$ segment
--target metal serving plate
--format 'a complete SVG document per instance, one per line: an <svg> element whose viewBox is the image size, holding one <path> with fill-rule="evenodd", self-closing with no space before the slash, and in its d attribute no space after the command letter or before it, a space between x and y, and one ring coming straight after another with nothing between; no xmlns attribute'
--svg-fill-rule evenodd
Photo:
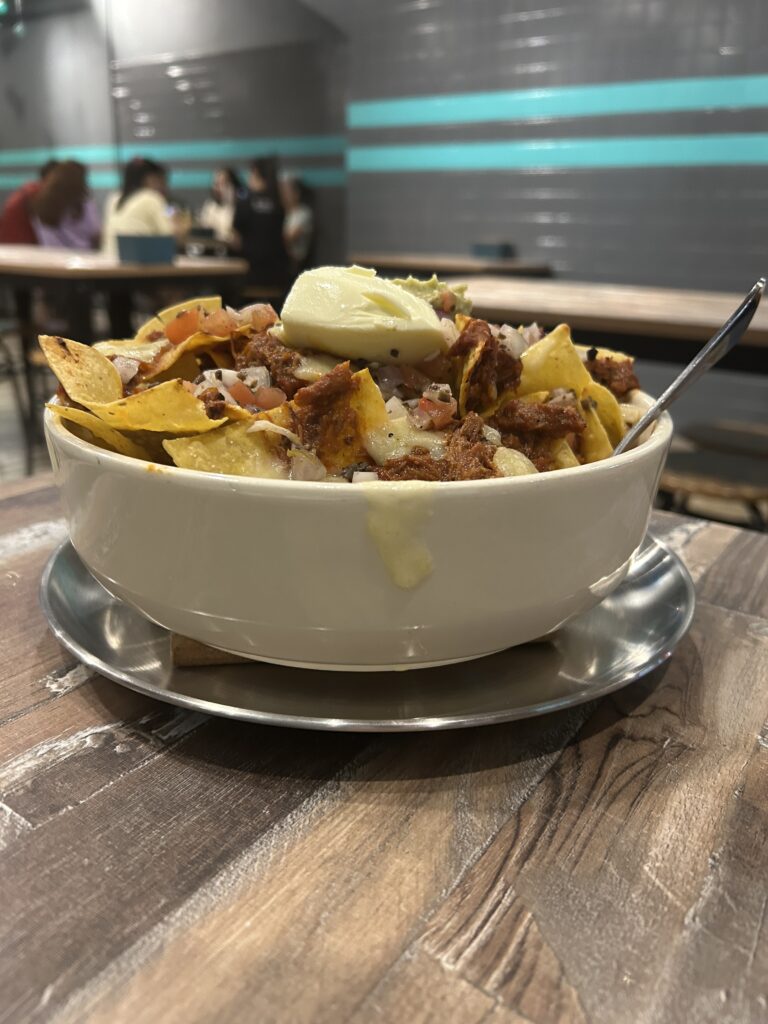
<svg viewBox="0 0 768 1024"><path fill-rule="evenodd" d="M586 702L620 688L645 675L668 659L690 625L695 603L692 581L678 557L649 536L622 585L598 606L574 620L547 641L517 647L483 658L446 667L395 673L322 672L258 663L180 669L171 663L170 635L109 594L89 573L68 541L51 556L41 580L41 605L55 635L79 660L108 678L155 698L210 714L267 724L314 729L379 732L427 730L485 725L534 716Z"/></svg>

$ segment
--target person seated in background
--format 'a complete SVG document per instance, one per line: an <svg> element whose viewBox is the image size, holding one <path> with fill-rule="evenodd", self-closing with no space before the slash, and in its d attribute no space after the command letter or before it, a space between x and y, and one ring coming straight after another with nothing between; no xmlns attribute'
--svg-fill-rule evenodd
<svg viewBox="0 0 768 1024"><path fill-rule="evenodd" d="M124 170L122 189L107 200L104 217L103 250L110 254L117 255L117 236L122 234L135 236L176 235L176 226L167 200L167 171L162 165L146 158L136 157L127 164Z"/></svg>
<svg viewBox="0 0 768 1024"><path fill-rule="evenodd" d="M20 187L9 196L0 212L0 244L39 244L33 223L33 213L29 205L58 164L57 160L49 160L40 169L38 179L28 182Z"/></svg>
<svg viewBox="0 0 768 1024"><path fill-rule="evenodd" d="M130 161L124 169L122 189L107 200L104 219L103 248L108 254L117 255L117 236L122 234L135 236L180 235L183 228L174 217L167 198L167 171L162 165L146 158L137 157ZM132 321L133 302L131 293L114 291L108 295L108 306L112 338L130 338L134 332Z"/></svg>
<svg viewBox="0 0 768 1024"><path fill-rule="evenodd" d="M250 267L249 279L259 285L287 287L290 270L288 257L283 240L283 210L280 200L278 182L278 167L276 157L257 158L252 163L248 183L248 194L236 204L233 228L235 235L234 244L240 248Z"/></svg>
<svg viewBox="0 0 768 1024"><path fill-rule="evenodd" d="M198 219L199 226L213 231L215 239L228 245L233 241L233 224L236 205L239 200L245 197L246 191L237 173L232 167L218 168L214 173L210 196L206 199L201 208Z"/></svg>
<svg viewBox="0 0 768 1024"><path fill-rule="evenodd" d="M284 211L283 234L284 242L291 264L292 276L296 276L310 266L314 239L314 216L311 203L313 193L300 178L286 177L281 180L281 195Z"/></svg>
<svg viewBox="0 0 768 1024"><path fill-rule="evenodd" d="M56 165L45 178L40 187L30 201L33 228L39 245L49 247L60 247L87 250L95 248L99 242L100 222L98 210L88 188L86 166L74 160L66 160Z"/></svg>

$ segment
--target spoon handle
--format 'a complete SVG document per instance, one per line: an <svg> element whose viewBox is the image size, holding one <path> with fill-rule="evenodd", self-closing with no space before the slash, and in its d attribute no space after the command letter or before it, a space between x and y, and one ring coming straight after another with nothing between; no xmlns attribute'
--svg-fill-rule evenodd
<svg viewBox="0 0 768 1024"><path fill-rule="evenodd" d="M748 327L759 305L766 282L762 277L755 284L740 305L715 335L696 355L673 382L654 403L636 424L631 428L614 449L614 454L620 454L632 447L643 432L687 389L736 345Z"/></svg>

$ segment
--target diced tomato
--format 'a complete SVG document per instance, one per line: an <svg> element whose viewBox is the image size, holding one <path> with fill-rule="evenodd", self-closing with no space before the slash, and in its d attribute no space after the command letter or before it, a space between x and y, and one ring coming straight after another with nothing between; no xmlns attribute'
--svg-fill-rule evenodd
<svg viewBox="0 0 768 1024"><path fill-rule="evenodd" d="M270 409L278 407L287 401L287 395L281 389L274 387L261 387L256 390L255 395L255 404L263 409Z"/></svg>
<svg viewBox="0 0 768 1024"><path fill-rule="evenodd" d="M267 304L257 304L250 307L250 318L252 327L258 332L262 331L273 325L278 319L275 311L271 305Z"/></svg>
<svg viewBox="0 0 768 1024"><path fill-rule="evenodd" d="M180 344L193 334L199 329L200 319L200 311L197 309L190 309L180 313L165 326L165 333L167 338L175 345Z"/></svg>
<svg viewBox="0 0 768 1024"><path fill-rule="evenodd" d="M203 316L201 322L201 330L210 335L218 337L228 337L238 325L236 319L224 309L220 309Z"/></svg>
<svg viewBox="0 0 768 1024"><path fill-rule="evenodd" d="M419 402L418 409L429 416L436 429L443 429L448 426L455 414L457 409L457 403L454 398L447 402L435 401L428 398L422 397Z"/></svg>
<svg viewBox="0 0 768 1024"><path fill-rule="evenodd" d="M237 381L227 388L232 398L238 403L243 406L260 404L256 400L254 393L241 381Z"/></svg>

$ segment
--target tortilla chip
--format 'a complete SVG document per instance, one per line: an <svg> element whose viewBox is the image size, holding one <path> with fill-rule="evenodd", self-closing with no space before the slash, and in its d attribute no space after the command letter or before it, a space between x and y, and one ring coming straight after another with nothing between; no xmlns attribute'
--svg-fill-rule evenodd
<svg viewBox="0 0 768 1024"><path fill-rule="evenodd" d="M632 360L634 357L622 352L605 348L601 348L596 346L587 346L573 343L581 358L586 359L588 353L591 349L595 349L597 358L605 358L618 361Z"/></svg>
<svg viewBox="0 0 768 1024"><path fill-rule="evenodd" d="M580 465L581 464L569 444L564 438L554 440L552 445L551 454L553 461L553 469L562 469Z"/></svg>
<svg viewBox="0 0 768 1024"><path fill-rule="evenodd" d="M37 339L51 369L72 401L78 404L90 407L93 403L108 403L123 397L123 385L117 370L106 356L89 346L58 337L41 336Z"/></svg>
<svg viewBox="0 0 768 1024"><path fill-rule="evenodd" d="M92 436L82 438L109 450L130 457L145 460L149 457L147 451L132 440L106 424L96 416L85 410L49 403L46 407L59 419L76 425L82 428ZM73 431L77 436L82 437L81 431Z"/></svg>
<svg viewBox="0 0 768 1024"><path fill-rule="evenodd" d="M522 372L517 392L520 396L543 390L550 391L559 388L571 389L579 395L586 391L588 395L596 404L599 417L614 444L618 443L626 430L618 402L611 392L592 379L571 339L569 326L561 324L542 339L528 348L522 355Z"/></svg>
<svg viewBox="0 0 768 1024"><path fill-rule="evenodd" d="M134 341L138 343L142 343L146 341L167 340L164 333L164 324L157 316L153 316L150 320L144 323L139 329L135 337Z"/></svg>
<svg viewBox="0 0 768 1024"><path fill-rule="evenodd" d="M481 340L469 351L461 367L459 375L460 380L458 406L459 415L462 419L467 415L469 396L473 373L481 360L486 344ZM489 405L494 404L491 399Z"/></svg>
<svg viewBox="0 0 768 1024"><path fill-rule="evenodd" d="M200 375L200 366L194 352L182 351L180 355L162 370L158 371L154 368L147 373L144 379L150 379L155 383L173 379L193 381Z"/></svg>
<svg viewBox="0 0 768 1024"><path fill-rule="evenodd" d="M223 369L229 369L234 368L234 360L230 348L222 346L203 348L198 351L199 356L204 357L206 356L210 358L216 368Z"/></svg>
<svg viewBox="0 0 768 1024"><path fill-rule="evenodd" d="M182 468L214 473L277 479L287 478L288 472L282 437L265 431L249 433L251 422L233 422L208 433L197 436L164 441L164 447L176 465Z"/></svg>
<svg viewBox="0 0 768 1024"><path fill-rule="evenodd" d="M111 357L119 355L131 359L135 359L142 363L149 364L158 356L160 352L170 344L165 336L155 341L141 340L137 337L133 339L109 340L95 343L92 347L107 357Z"/></svg>
<svg viewBox="0 0 768 1024"><path fill-rule="evenodd" d="M209 419L202 401L187 390L179 380L171 380L117 401L105 404L91 404L91 411L105 422L116 429L129 431L144 430L174 434L196 434L211 430L225 423L225 419Z"/></svg>
<svg viewBox="0 0 768 1024"><path fill-rule="evenodd" d="M349 375L347 386L336 393L331 403L322 405L322 415L316 420L312 402L306 398L314 384L305 390L305 400L299 403L294 400L257 415L256 419L267 419L296 433L303 442L308 441L331 475L351 465L371 462L365 440L385 426L388 420L385 403L367 368ZM340 364L332 373L349 374L349 363ZM306 428L312 418L312 437L307 439Z"/></svg>
<svg viewBox="0 0 768 1024"><path fill-rule="evenodd" d="M599 416L597 407L586 389L582 394L581 407L582 414L586 422L586 428L581 434L581 452L586 462L589 463L602 460L612 455L613 448L605 428Z"/></svg>
<svg viewBox="0 0 768 1024"><path fill-rule="evenodd" d="M157 318L165 325L182 313L190 309L200 308L208 313L222 309L222 301L220 296L208 296L189 299L157 312Z"/></svg>
<svg viewBox="0 0 768 1024"><path fill-rule="evenodd" d="M493 459L494 467L499 475L504 477L534 474L538 473L536 467L526 455L514 449L499 446L494 454Z"/></svg>
<svg viewBox="0 0 768 1024"><path fill-rule="evenodd" d="M146 379L156 379L162 376L166 376L171 367L175 367L184 356L203 349L209 350L217 346L229 346L231 340L229 336L215 336L202 332L196 332L177 345L173 345L159 354L151 369L146 375ZM172 376L179 376L175 372Z"/></svg>

